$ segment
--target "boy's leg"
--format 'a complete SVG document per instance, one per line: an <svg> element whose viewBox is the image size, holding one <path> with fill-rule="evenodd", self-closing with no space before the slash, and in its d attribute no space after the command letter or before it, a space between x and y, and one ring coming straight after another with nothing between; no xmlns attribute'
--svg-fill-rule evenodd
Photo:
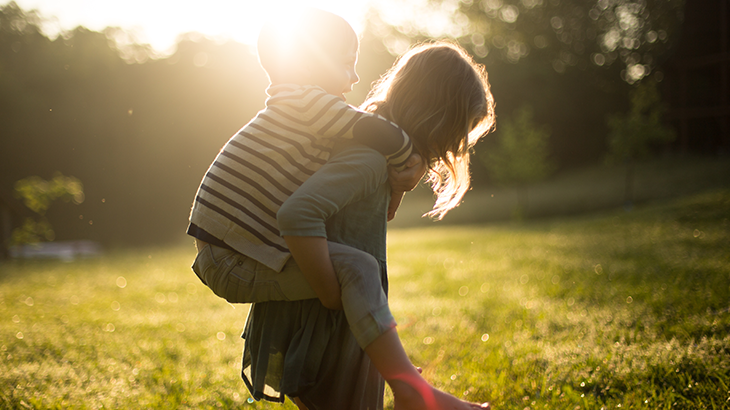
<svg viewBox="0 0 730 410"><path fill-rule="evenodd" d="M210 288L215 294L231 303L248 303L272 301L291 300L289 296L283 293L279 281L286 278L291 278L297 281L297 300L316 298L316 296L306 283L302 284L301 271L297 276L298 268L293 261L289 261L283 272L277 272L240 253L210 244L205 244L200 247L192 268L202 282Z"/></svg>
<svg viewBox="0 0 730 410"><path fill-rule="evenodd" d="M383 290L379 263L372 255L349 246L329 241L327 243L331 260L341 289L341 297L344 311L351 329L359 345L364 348L379 336L395 326L396 324L389 308L387 298ZM262 283L276 282L276 287L280 290L285 300L293 301L316 298L316 295L292 257L281 272L275 272L259 264L255 281Z"/></svg>
<svg viewBox="0 0 730 410"><path fill-rule="evenodd" d="M397 326L389 308L388 301L382 286L380 265L372 255L343 244L328 242L330 257L341 288L343 308L352 331L358 343L363 349L379 336Z"/></svg>
<svg viewBox="0 0 730 410"><path fill-rule="evenodd" d="M317 298L316 294L304 277L293 258L288 261L281 272L275 271L242 254L206 243L200 249L192 268L202 281L217 295L232 303L249 303L286 300L291 301ZM330 256L341 288L343 308L351 328L360 346L364 348L380 335L395 326L382 286L379 265L376 259L367 253L348 246L328 241Z"/></svg>

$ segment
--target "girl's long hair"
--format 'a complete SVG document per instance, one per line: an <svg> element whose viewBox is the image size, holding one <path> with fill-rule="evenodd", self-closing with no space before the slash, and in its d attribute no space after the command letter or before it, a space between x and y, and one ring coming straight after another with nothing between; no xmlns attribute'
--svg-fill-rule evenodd
<svg viewBox="0 0 730 410"><path fill-rule="evenodd" d="M428 181L436 196L435 206L426 215L440 220L450 210L457 206L470 187L469 152L479 139L495 127L494 102L484 67L473 60L462 47L449 42L439 41L417 45L401 56L390 70L376 83L361 107L366 111L375 112L395 122L408 133L416 150L428 163Z"/></svg>

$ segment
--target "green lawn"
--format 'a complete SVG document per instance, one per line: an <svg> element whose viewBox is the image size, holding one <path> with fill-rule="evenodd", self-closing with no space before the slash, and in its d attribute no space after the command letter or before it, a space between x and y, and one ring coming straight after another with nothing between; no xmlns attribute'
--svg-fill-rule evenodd
<svg viewBox="0 0 730 410"><path fill-rule="evenodd" d="M453 394L476 401L491 401L497 409L702 409L730 408L730 191L722 190L693 195L667 204L642 206L630 211L527 223L477 226L448 226L392 230L389 237L391 304L408 352L430 381ZM99 259L73 262L16 262L0 265L0 408L166 408L283 408L261 403L247 404L248 395L239 378L241 342L239 337L248 307L229 305L212 295L189 270L194 251L191 246L110 253Z"/></svg>
<svg viewBox="0 0 730 410"><path fill-rule="evenodd" d="M527 210L522 210L522 214L531 218L581 214L623 207L625 202L626 166L622 165L606 166L600 163L592 166L563 170L543 181L532 184L521 190L514 187L503 187L476 182L472 190L467 193L462 204L450 212L442 224L471 224L475 222L485 223L513 219L515 211L520 203L518 197L527 195ZM685 157L675 155L636 163L633 184L633 201L636 206L659 200L671 200L712 190L730 189L730 157ZM398 228L433 225L431 220L419 217L433 207L433 196L430 190L423 184L405 197L393 225Z"/></svg>

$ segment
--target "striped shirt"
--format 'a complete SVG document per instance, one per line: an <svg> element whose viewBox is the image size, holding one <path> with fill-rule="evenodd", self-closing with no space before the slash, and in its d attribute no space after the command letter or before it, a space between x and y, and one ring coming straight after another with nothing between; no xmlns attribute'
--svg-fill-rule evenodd
<svg viewBox="0 0 730 410"><path fill-rule="evenodd" d="M202 240L225 245L277 271L282 269L290 255L285 243L279 232L276 215L283 202L305 181L329 159L332 148L338 139L352 139L376 150L385 156L389 164L402 169L412 150L411 142L406 134L394 124L376 115L356 110L337 97L316 86L286 85L271 86L267 91L266 107L225 144L203 178L192 207L188 233Z"/></svg>

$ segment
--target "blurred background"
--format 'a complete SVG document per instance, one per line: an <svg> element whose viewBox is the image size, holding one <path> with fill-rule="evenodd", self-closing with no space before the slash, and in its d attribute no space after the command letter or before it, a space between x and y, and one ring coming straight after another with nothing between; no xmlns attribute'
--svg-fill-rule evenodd
<svg viewBox="0 0 730 410"><path fill-rule="evenodd" d="M727 0L365 0L357 1L306 3L344 16L362 36L358 68L361 80L347 99L354 106L363 101L371 85L411 43L445 37L462 44L488 71L497 106L497 130L477 146L473 158L474 187L461 206L443 223L471 223L577 213L610 207L630 208L634 202L680 195L688 191L729 185L730 115L730 7ZM0 4L0 227L3 255L14 240L89 240L107 247L142 246L182 241L189 210L200 179L222 145L264 106L267 80L256 59L255 40L260 23L290 2L267 5L246 1L177 2L156 0L119 2L29 1ZM418 217L429 208L430 194L423 188L409 196L393 226L431 223ZM29 218L37 225L25 225L28 236L17 235Z"/></svg>

